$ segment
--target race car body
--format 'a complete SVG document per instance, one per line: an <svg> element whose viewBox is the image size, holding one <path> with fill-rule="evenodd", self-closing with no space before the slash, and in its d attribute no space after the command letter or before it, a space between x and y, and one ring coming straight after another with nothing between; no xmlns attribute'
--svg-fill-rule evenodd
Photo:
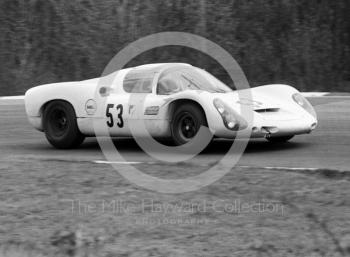
<svg viewBox="0 0 350 257"><path fill-rule="evenodd" d="M177 145L185 144L195 137L201 126L208 127L213 136L224 138L235 138L239 131L250 131L249 136L257 138L266 138L271 141L286 141L295 135L309 133L316 128L317 124L316 114L312 106L295 88L285 85L276 84L235 91L204 70L184 63L157 63L120 70L105 77L76 82L57 83L44 85L32 88L26 92L25 99L26 110L30 123L37 129L45 132L47 138L51 144L58 148L70 148L78 146L88 136L94 136L99 134L97 123L107 126L110 136L117 137L144 136L144 130L130 127L133 120L142 120L149 134L155 138L171 137ZM249 120L243 115L242 107L250 107ZM242 98L241 94L251 96Z"/></svg>

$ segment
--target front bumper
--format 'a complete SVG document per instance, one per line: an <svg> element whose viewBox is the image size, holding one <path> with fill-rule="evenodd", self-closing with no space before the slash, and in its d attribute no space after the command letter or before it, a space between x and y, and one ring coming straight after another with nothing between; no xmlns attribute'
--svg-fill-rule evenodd
<svg viewBox="0 0 350 257"><path fill-rule="evenodd" d="M251 129L251 137L254 138L271 137L275 137L293 135L307 134L312 132L317 126L317 121L310 122L306 122L303 120L294 120L292 121L281 121L277 124L279 125L274 125L268 124L260 126L253 126Z"/></svg>
<svg viewBox="0 0 350 257"><path fill-rule="evenodd" d="M256 138L275 137L293 135L307 134L312 132L316 128L318 123L316 119L310 115L306 115L297 118L285 120L271 120L263 119L255 117L253 124L248 126L246 129L239 132L231 131L225 128L219 129L214 132L215 136L223 138L231 138L240 137L240 133L244 138L247 137Z"/></svg>

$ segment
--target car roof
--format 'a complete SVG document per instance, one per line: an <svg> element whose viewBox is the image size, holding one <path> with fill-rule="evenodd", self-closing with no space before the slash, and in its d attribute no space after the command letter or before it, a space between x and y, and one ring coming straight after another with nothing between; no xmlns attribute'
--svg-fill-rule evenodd
<svg viewBox="0 0 350 257"><path fill-rule="evenodd" d="M168 69L176 67L193 67L189 64L185 63L154 63L150 64L146 64L138 66L132 68L132 70L136 71L138 70L142 72L142 71L153 72L161 72Z"/></svg>

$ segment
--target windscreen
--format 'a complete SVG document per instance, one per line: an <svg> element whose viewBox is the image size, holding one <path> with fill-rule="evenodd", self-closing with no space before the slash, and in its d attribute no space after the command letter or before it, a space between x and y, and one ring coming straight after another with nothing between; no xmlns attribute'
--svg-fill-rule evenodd
<svg viewBox="0 0 350 257"><path fill-rule="evenodd" d="M201 90L213 93L223 93L232 92L232 89L227 86L219 80L209 73L204 70L198 68L192 67L183 67L179 68L177 67L166 71L161 75L158 81L157 88L157 94L164 95L168 95L187 90Z"/></svg>

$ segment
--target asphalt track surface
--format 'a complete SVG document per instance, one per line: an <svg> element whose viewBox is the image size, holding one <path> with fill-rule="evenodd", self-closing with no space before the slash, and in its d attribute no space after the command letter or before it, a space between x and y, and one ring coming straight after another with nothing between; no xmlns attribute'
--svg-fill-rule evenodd
<svg viewBox="0 0 350 257"><path fill-rule="evenodd" d="M318 113L319 124L316 130L311 134L297 136L287 143L281 144L271 144L263 139L253 140L249 143L243 156L237 165L243 167L254 167L271 169L275 168L306 169L327 169L345 171L350 171L350 136L349 132L350 124L350 96L324 96L324 97L309 98ZM92 138L87 139L79 149L69 150L58 150L53 148L47 143L44 134L33 129L27 120L24 109L23 100L0 100L0 167L6 165L16 166L18 162L33 161L37 160L41 162L50 161L87 162L106 161L96 140ZM129 162L139 162L149 166L153 165L158 162L145 154L132 139L116 139L115 144L117 148ZM193 162L203 165L216 162L224 156L232 144L232 140L214 140L205 151L196 158Z"/></svg>
<svg viewBox="0 0 350 257"><path fill-rule="evenodd" d="M0 100L0 256L67 256L67 250L91 251L91 254L78 253L73 256L189 256L193 257L236 256L349 256L350 250L350 175L350 134L350 101L349 97L325 97L310 98L319 116L319 126L312 134L295 137L291 142L283 144L270 144L265 139L251 141L238 165L222 178L208 186L192 192L177 194L162 194L144 189L129 182L108 164L95 139L88 139L81 148L67 151L54 149L47 143L44 134L33 129L28 122L24 111L23 100ZM136 167L155 176L169 178L185 178L208 168L208 164L215 162L225 154L233 141L227 140L216 140L200 155L187 163L170 164L158 163L143 152L132 139L116 139L115 144L129 162L137 162ZM122 209L103 209L100 204L105 201L109 204L115 201L121 203ZM262 203L263 210L251 208ZM67 242L67 234L77 236ZM9 246L13 253L4 254ZM86 247L76 248L86 241ZM88 203L93 209L85 209ZM243 205L250 207L241 211ZM192 210L187 206L198 206ZM130 205L130 209L123 208Z"/></svg>

